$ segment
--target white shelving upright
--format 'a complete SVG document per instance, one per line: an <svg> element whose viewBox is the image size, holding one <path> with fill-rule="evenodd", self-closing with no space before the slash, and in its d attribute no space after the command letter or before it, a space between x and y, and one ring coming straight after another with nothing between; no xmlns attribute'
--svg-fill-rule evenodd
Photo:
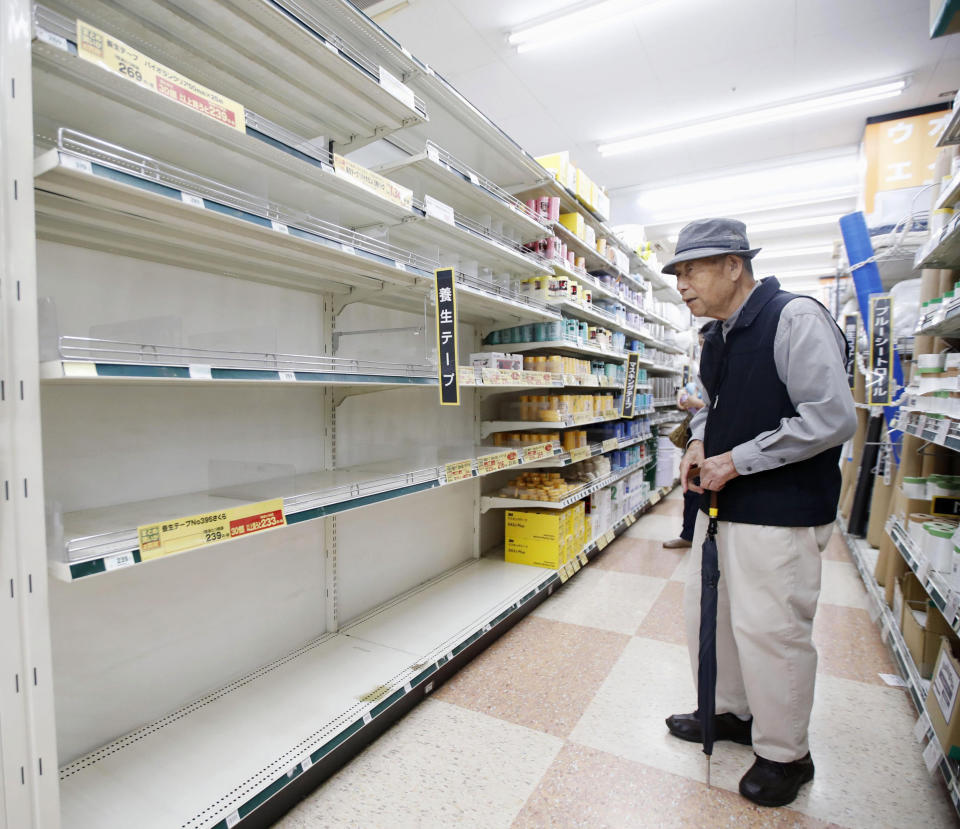
<svg viewBox="0 0 960 829"><path fill-rule="evenodd" d="M485 474L484 422L510 388L564 387L564 377L485 378L463 386L458 410L437 406L431 299L434 267L455 265L461 322L460 355L478 351L485 332L523 322L560 320L559 310L508 290L508 278L550 272L518 244L535 236L539 220L519 210L506 188L534 188L547 177L537 163L444 81L343 0L210 2L139 0L118 7L100 0L6 1L0 11L0 626L0 829L110 829L265 825L279 801L314 785L567 579L634 520L642 504L588 542L575 562L561 572L512 564L491 553L502 538L502 513L481 507L503 473ZM252 110L246 131L232 130L77 55L76 21L91 23L131 47ZM287 526L151 560L145 559L135 529L141 525L280 498ZM336 168L334 152L397 165L397 147L424 154L429 140L463 161L468 174L451 180L428 159L400 167L418 195L408 207L379 197ZM457 206L453 224L426 215L418 201L434 180ZM558 445L506 465L567 464ZM457 461L466 461L466 480L455 480Z"/></svg>

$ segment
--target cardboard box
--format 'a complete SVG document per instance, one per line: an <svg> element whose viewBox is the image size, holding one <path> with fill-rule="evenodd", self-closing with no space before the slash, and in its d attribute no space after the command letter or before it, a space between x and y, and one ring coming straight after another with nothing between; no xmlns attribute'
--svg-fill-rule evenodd
<svg viewBox="0 0 960 829"><path fill-rule="evenodd" d="M928 601L929 597L916 575L911 571L904 574L897 579L894 590L893 612L902 631L904 628L904 608L905 602L919 602Z"/></svg>
<svg viewBox="0 0 960 829"><path fill-rule="evenodd" d="M577 197L590 207L593 207L593 199L594 195L593 191L595 186L591 179L587 176L583 170L578 169L576 177L576 188L575 192Z"/></svg>
<svg viewBox="0 0 960 829"><path fill-rule="evenodd" d="M580 552L583 546L584 507L582 501L563 510L536 509L524 510L507 510L505 516L505 561L555 569L562 566Z"/></svg>
<svg viewBox="0 0 960 829"><path fill-rule="evenodd" d="M554 173L555 177L563 184L566 185L568 178L568 171L571 165L569 155L569 150L537 157L535 160L543 167L549 171Z"/></svg>
<svg viewBox="0 0 960 829"><path fill-rule="evenodd" d="M597 203L594 210L603 220L608 220L610 217L610 198L602 189L598 188Z"/></svg>
<svg viewBox="0 0 960 829"><path fill-rule="evenodd" d="M940 612L929 600L910 600L904 597L902 626L904 639L921 676L927 679L931 678L937 659L941 637L952 634L952 630Z"/></svg>
<svg viewBox="0 0 960 829"><path fill-rule="evenodd" d="M560 223L579 238L583 239L585 235L585 221L582 214L576 212L574 213L564 213L560 215Z"/></svg>
<svg viewBox="0 0 960 829"><path fill-rule="evenodd" d="M960 689L960 646L947 637L940 639L937 660L932 674L930 687L926 701L926 709L945 756L954 760L960 760L960 706L958 700Z"/></svg>

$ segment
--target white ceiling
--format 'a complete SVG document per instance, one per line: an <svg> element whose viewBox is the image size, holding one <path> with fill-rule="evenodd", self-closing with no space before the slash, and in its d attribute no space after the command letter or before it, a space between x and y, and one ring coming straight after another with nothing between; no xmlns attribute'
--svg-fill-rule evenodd
<svg viewBox="0 0 960 829"><path fill-rule="evenodd" d="M576 163L612 193L614 224L644 223L653 237L668 236L677 226L644 195L664 185L727 174L744 166L754 167L856 151L867 117L943 101L942 94L960 86L960 36L929 40L929 0L639 0L632 16L586 33L582 39L519 54L506 43L506 33L522 23L573 4L570 0L412 0L407 7L379 20L405 47L432 66L534 156L567 149ZM666 125L709 117L900 76L912 75L910 87L899 97L727 135L606 158L599 156L596 144ZM855 208L854 198L778 212L774 216L839 214ZM839 236L835 226L803 233L804 246ZM745 215L747 221L772 221L765 213ZM787 237L768 242L783 247L795 244ZM806 264L790 260L790 268Z"/></svg>

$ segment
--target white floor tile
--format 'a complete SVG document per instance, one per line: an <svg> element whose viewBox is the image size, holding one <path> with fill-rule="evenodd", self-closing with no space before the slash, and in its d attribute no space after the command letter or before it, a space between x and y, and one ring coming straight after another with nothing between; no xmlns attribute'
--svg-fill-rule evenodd
<svg viewBox="0 0 960 829"><path fill-rule="evenodd" d="M368 829L398 829L453 826L492 829L509 827L564 744L561 739L438 700L426 700L275 825L275 829L320 829L324 827Z"/></svg>
<svg viewBox="0 0 960 829"><path fill-rule="evenodd" d="M852 563L824 559L823 563L820 602L858 608L867 609L867 595L861 579L858 572Z"/></svg>
<svg viewBox="0 0 960 829"><path fill-rule="evenodd" d="M557 621L602 629L630 635L634 634L653 605L666 583L665 579L598 569L590 566L582 570L558 592L534 611L534 615Z"/></svg>

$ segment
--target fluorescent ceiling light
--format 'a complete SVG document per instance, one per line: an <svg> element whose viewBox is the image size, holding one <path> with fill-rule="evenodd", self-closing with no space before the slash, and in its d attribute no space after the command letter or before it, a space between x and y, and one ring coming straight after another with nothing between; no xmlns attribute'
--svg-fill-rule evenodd
<svg viewBox="0 0 960 829"><path fill-rule="evenodd" d="M837 225L842 215L840 214L825 216L821 216L765 223L755 223L747 222L747 228L748 236L752 239L755 235L825 226ZM676 232L667 237L668 241L675 244L680 235Z"/></svg>
<svg viewBox="0 0 960 829"><path fill-rule="evenodd" d="M781 221L768 223L748 224L748 231L749 235L757 234L832 225L837 225L842 214L831 215Z"/></svg>
<svg viewBox="0 0 960 829"><path fill-rule="evenodd" d="M827 245L819 245L802 248L764 248L758 256L761 260L792 258L815 255L832 254L834 249L832 244Z"/></svg>
<svg viewBox="0 0 960 829"><path fill-rule="evenodd" d="M650 4L658 0L648 0L644 3L639 3L635 0L589 0L568 6L558 13L534 19L510 32L507 38L509 44L517 48L519 54L544 46L581 38L585 33L637 12L640 7Z"/></svg>
<svg viewBox="0 0 960 829"><path fill-rule="evenodd" d="M741 111L713 119L700 119L650 132L626 139L600 144L597 148L601 155L607 156L647 149L658 146L707 137L832 110L897 96L907 87L907 79L902 79L851 89L842 90L815 97L810 97L756 109Z"/></svg>

